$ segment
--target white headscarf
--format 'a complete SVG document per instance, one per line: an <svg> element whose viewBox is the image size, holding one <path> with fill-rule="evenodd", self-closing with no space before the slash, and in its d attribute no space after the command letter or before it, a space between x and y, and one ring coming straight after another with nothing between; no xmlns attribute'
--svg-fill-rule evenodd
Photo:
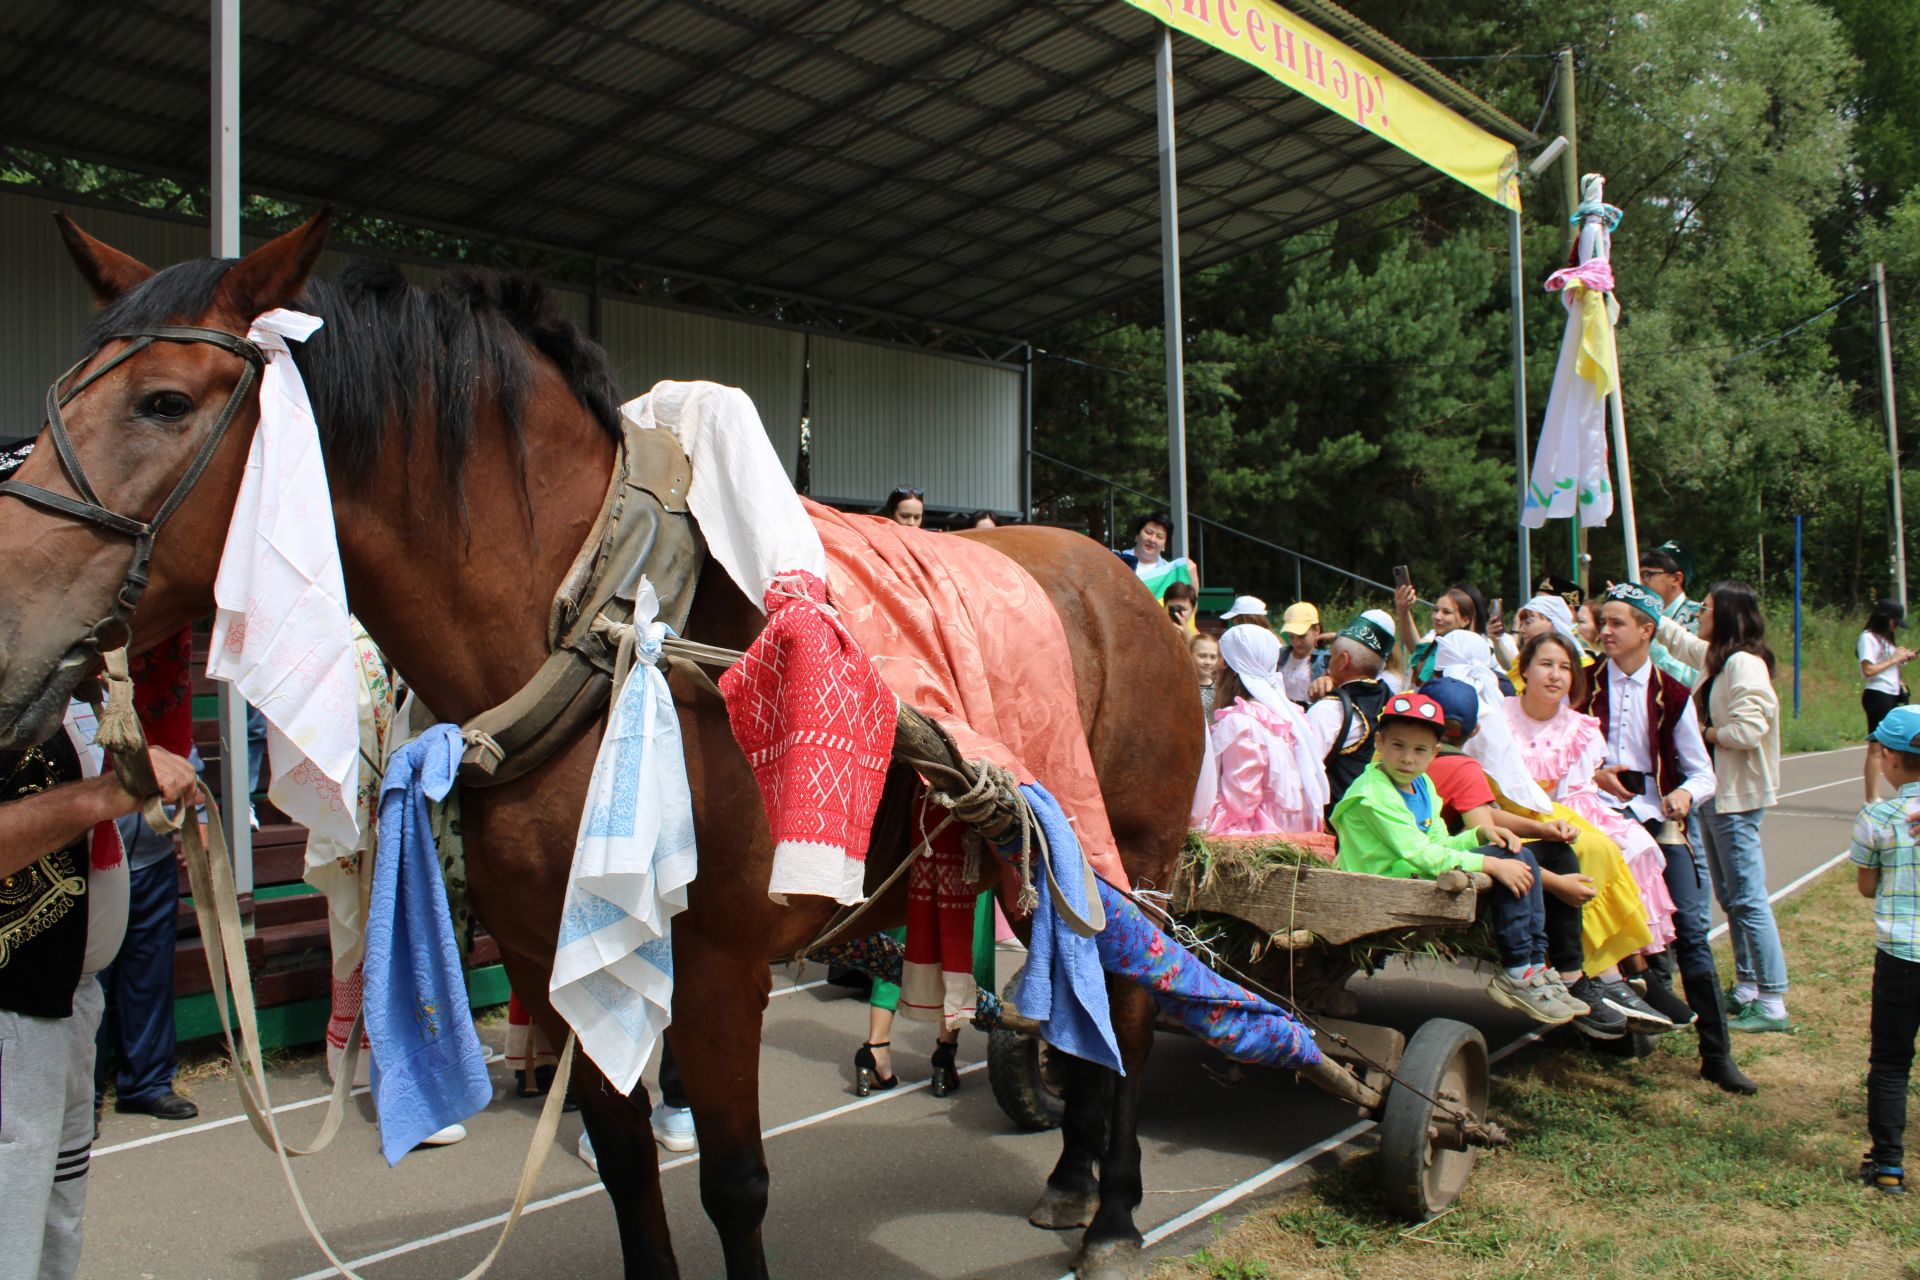
<svg viewBox="0 0 1920 1280"><path fill-rule="evenodd" d="M1585 647L1575 628L1572 612L1564 599L1558 595L1542 594L1534 597L1522 606L1521 612L1534 613L1549 620L1554 631L1584 652Z"/></svg>
<svg viewBox="0 0 1920 1280"><path fill-rule="evenodd" d="M1474 687L1479 696L1478 732L1462 747L1465 753L1476 760L1498 785L1505 798L1544 817L1552 813L1552 801L1528 771L1503 713L1505 694L1499 684L1490 644L1485 637L1462 627L1437 638L1434 675L1458 679Z"/></svg>
<svg viewBox="0 0 1920 1280"><path fill-rule="evenodd" d="M1230 627L1218 640L1223 662L1234 672L1247 696L1275 714L1286 726L1287 749L1270 752L1268 786L1289 810L1316 811L1322 809L1330 797L1323 759L1311 748L1312 737L1303 712L1286 694L1283 679L1277 671L1282 646L1277 635L1258 625Z"/></svg>

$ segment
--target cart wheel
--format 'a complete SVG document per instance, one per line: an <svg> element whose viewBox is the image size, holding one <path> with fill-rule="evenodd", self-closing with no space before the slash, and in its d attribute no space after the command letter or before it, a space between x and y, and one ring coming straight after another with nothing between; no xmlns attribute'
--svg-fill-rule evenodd
<svg viewBox="0 0 1920 1280"><path fill-rule="evenodd" d="M1419 1027L1407 1046L1385 1100L1378 1154L1380 1194L1390 1209L1414 1221L1424 1221L1448 1207L1464 1187L1475 1163L1475 1149L1453 1150L1437 1141L1437 1125L1446 1122L1430 1099L1463 1107L1473 1120L1485 1120L1488 1095L1488 1056L1484 1038L1476 1028L1451 1019L1431 1019Z"/></svg>
<svg viewBox="0 0 1920 1280"><path fill-rule="evenodd" d="M1038 1038L999 1028L990 1033L988 1049L989 1087L1002 1111L1023 1131L1040 1131L1058 1128L1064 1115L1065 1055ZM1002 996L1008 1002L1021 977L1018 971L1003 989Z"/></svg>

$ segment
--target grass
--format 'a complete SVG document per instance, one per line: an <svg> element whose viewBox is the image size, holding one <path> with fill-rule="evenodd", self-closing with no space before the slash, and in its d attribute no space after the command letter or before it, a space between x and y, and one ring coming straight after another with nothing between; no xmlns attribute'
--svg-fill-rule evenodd
<svg viewBox="0 0 1920 1280"><path fill-rule="evenodd" d="M1511 1150L1483 1154L1466 1191L1451 1210L1419 1228L1382 1214L1373 1193L1373 1156L1363 1152L1259 1209L1193 1255L1161 1264L1155 1279L1517 1280L1521 1277L1565 1275L1602 1280L1734 1280L1747 1277L1920 1280L1920 1196L1894 1200L1867 1192L1850 1177L1865 1144L1864 1080L1872 935L1870 907L1853 892L1851 873L1842 866L1778 909L1787 949L1795 959L1791 1035L1740 1036L1736 1046L1744 1066L1763 1086L1758 1098L1736 1100L1698 1081L1694 1037L1684 1032L1666 1037L1651 1058L1633 1062L1595 1057L1563 1035L1505 1064L1494 1084L1491 1108L1515 1139Z"/></svg>

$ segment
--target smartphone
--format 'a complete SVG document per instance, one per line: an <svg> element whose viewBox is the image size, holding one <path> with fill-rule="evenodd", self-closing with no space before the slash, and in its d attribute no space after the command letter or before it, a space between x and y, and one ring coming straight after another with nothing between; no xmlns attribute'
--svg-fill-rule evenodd
<svg viewBox="0 0 1920 1280"><path fill-rule="evenodd" d="M1392 572L1396 588L1410 585L1410 573L1407 565L1395 565Z"/></svg>
<svg viewBox="0 0 1920 1280"><path fill-rule="evenodd" d="M1497 597L1491 602L1490 615L1491 619L1499 619L1503 618L1503 598Z"/></svg>

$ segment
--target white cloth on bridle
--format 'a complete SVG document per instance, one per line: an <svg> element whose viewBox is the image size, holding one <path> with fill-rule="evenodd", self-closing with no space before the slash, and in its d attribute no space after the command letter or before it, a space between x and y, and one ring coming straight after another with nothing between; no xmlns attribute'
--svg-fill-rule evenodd
<svg viewBox="0 0 1920 1280"><path fill-rule="evenodd" d="M271 780L268 796L290 818L350 849L359 843L354 798L358 789L359 743L356 657L323 453L309 398L287 341L304 341L322 326L319 317L277 308L256 318L247 334L267 358L259 389L259 421L253 436L214 587L216 610L208 667L209 677L227 682L267 719Z"/></svg>

